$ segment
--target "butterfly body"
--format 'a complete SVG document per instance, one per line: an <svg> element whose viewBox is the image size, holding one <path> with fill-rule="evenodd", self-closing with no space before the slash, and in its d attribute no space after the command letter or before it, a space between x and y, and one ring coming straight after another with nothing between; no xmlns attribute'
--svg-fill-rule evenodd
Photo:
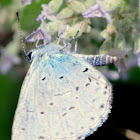
<svg viewBox="0 0 140 140"><path fill-rule="evenodd" d="M31 53L31 65L29 70L23 83L21 91L18 105L15 116L12 132L12 140L37 140L41 139L46 140L77 140L83 139L88 135L96 130L107 118L110 112L112 95L112 89L111 85L102 74L98 71L89 63L82 59L77 57L70 54L66 51L62 50L63 46L53 44L37 49Z"/></svg>

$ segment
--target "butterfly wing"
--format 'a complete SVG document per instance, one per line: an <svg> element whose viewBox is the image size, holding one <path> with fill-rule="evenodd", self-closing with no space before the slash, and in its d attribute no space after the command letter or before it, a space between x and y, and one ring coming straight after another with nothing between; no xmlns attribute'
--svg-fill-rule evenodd
<svg viewBox="0 0 140 140"><path fill-rule="evenodd" d="M38 132L37 128L38 126L38 122L36 122L36 107L35 103L36 97L35 98L36 88L36 81L37 81L39 77L38 72L39 68L38 67L38 63L33 62L31 65L29 70L26 76L22 85L21 92L20 91L20 96L18 104L15 115L14 120L13 126L12 129L12 140L30 140L35 138L37 132Z"/></svg>
<svg viewBox="0 0 140 140"><path fill-rule="evenodd" d="M91 66L86 62L76 58L76 57L69 55L60 54L56 54L47 59L43 59L35 65L33 63L29 71L33 74L30 76L26 75L25 81L23 85L14 123L13 130L13 140L23 140L27 139L34 140L38 139L51 140L59 139L70 140L74 140L81 139L96 130L106 120L111 107L110 103L112 96L111 86L109 82L105 79L103 75Z"/></svg>

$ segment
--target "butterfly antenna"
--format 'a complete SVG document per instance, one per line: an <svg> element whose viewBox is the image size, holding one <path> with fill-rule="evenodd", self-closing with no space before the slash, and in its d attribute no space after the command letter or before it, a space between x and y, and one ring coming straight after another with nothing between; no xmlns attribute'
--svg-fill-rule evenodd
<svg viewBox="0 0 140 140"><path fill-rule="evenodd" d="M63 33L64 32L60 33L57 37L58 39L57 43L58 45L60 41L60 37Z"/></svg>
<svg viewBox="0 0 140 140"><path fill-rule="evenodd" d="M30 59L27 54L25 49L24 44L22 32L20 20L19 16L18 11L16 13L19 27L20 33L21 44L26 57L30 62Z"/></svg>
<svg viewBox="0 0 140 140"><path fill-rule="evenodd" d="M60 51L64 50L67 46L68 48L69 43L70 45L74 39L75 39L79 32L79 30L78 30L74 37L63 47Z"/></svg>

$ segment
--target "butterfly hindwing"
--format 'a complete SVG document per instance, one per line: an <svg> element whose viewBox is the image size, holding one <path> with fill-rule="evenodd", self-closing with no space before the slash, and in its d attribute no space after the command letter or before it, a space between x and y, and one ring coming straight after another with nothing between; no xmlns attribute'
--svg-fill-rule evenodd
<svg viewBox="0 0 140 140"><path fill-rule="evenodd" d="M112 96L111 86L109 82L104 78L104 76L89 64L86 62L68 54L54 54L49 57L44 55L41 59L35 59L32 63L23 85L22 88L19 102L13 127L13 140L35 140L39 139L50 140L60 139L75 140L80 139L80 137L88 135L91 131L95 131L107 118L107 116L110 111L110 103Z"/></svg>
<svg viewBox="0 0 140 140"><path fill-rule="evenodd" d="M70 55L57 54L50 57L49 66L45 66L40 73L40 80L38 88L39 92L37 93L44 93L43 99L40 99L44 104L46 112L48 108L48 114L47 112L43 114L39 114L40 116L44 116L44 118L48 118L49 126L48 125L49 130L45 132L49 132L50 136L55 138L72 139L76 139L82 135L86 135L89 131L93 130L94 131L97 127L101 125L103 121L107 119L107 115L110 111L111 92L111 86L107 80L105 79L103 75L87 63L74 57ZM45 77L46 73L46 79L42 81L41 77ZM38 103L37 107L40 107L39 112L42 106L41 107ZM42 122L42 126L43 124L46 128L46 124Z"/></svg>

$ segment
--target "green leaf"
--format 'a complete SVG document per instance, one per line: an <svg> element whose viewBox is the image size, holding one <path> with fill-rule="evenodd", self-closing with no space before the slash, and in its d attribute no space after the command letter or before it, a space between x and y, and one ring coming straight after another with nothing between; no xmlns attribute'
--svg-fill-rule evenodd
<svg viewBox="0 0 140 140"><path fill-rule="evenodd" d="M13 120L14 115L17 103L20 90L23 78L14 76L12 75L11 77L11 73L9 73L5 75L0 74L0 140L10 140L11 135L11 131Z"/></svg>
<svg viewBox="0 0 140 140"><path fill-rule="evenodd" d="M42 0L38 2L34 1L33 2L31 5L28 5L23 9L21 17L21 25L23 30L32 31L40 25L40 22L37 22L36 20L38 16L41 12L42 10L41 6L42 4L46 4L51 0Z"/></svg>
<svg viewBox="0 0 140 140"><path fill-rule="evenodd" d="M0 0L0 5L5 6L10 5L12 2L12 0Z"/></svg>

